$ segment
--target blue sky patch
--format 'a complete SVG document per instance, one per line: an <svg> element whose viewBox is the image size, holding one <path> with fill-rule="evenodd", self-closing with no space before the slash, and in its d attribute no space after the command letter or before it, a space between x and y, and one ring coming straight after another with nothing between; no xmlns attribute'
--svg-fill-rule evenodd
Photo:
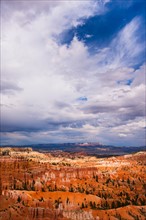
<svg viewBox="0 0 146 220"><path fill-rule="evenodd" d="M83 101L87 101L88 100L86 96L81 96L83 97L80 97L76 100Z"/></svg>
<svg viewBox="0 0 146 220"><path fill-rule="evenodd" d="M117 84L124 85L131 85L131 83L132 83L134 79L132 77L131 79L125 80L121 80L117 81Z"/></svg>
<svg viewBox="0 0 146 220"><path fill-rule="evenodd" d="M83 25L80 25L75 28L69 29L62 33L60 38L61 44L65 44L69 45L71 42L74 36L78 36L76 37L81 41L82 41L88 46L89 50L93 52L97 50L108 46L109 44L119 31L134 18L134 17L139 16L144 19L145 17L145 2L143 1L128 1L128 3L125 1L113 1L107 4L107 8L109 9L107 13L100 15L96 15L88 19L84 20ZM140 35L143 39L144 41L145 34L143 29L143 33L140 33ZM91 37L86 37L89 36Z"/></svg>

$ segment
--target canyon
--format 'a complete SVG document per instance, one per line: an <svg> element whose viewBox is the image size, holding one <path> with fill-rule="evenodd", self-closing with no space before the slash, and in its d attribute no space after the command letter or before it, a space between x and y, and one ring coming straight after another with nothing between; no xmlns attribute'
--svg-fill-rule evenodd
<svg viewBox="0 0 146 220"><path fill-rule="evenodd" d="M46 152L38 152L29 147L22 148L0 147L0 219L11 220L30 220L34 219L55 220L114 220L118 219L123 220L146 220L146 151L116 156L106 157L102 158L82 152L65 152L61 150Z"/></svg>

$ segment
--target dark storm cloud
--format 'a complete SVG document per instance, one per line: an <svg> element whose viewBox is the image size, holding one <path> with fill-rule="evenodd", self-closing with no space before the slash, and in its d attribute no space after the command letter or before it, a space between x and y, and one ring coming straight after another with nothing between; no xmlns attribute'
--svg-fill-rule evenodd
<svg viewBox="0 0 146 220"><path fill-rule="evenodd" d="M110 106L108 102L108 105L100 105L88 106L82 109L84 112L84 113L89 114L90 113L95 114L100 113L111 112L117 110L117 106Z"/></svg>
<svg viewBox="0 0 146 220"><path fill-rule="evenodd" d="M65 122L51 122L53 121L49 122L48 120L44 120L30 119L29 117L28 122L25 118L25 121L22 119L19 121L6 120L2 119L1 124L1 132L18 132L22 131L29 132L46 131L56 130L59 129L60 126L65 124Z"/></svg>
<svg viewBox="0 0 146 220"><path fill-rule="evenodd" d="M66 120L62 119L63 120L54 120L50 118L40 120L36 118L32 117L31 118L28 114L26 118L26 115L24 120L24 118L17 118L17 116L10 118L2 117L1 122L1 126L0 128L1 132L29 132L48 131L56 131L62 128L81 128L85 123L85 121Z"/></svg>
<svg viewBox="0 0 146 220"><path fill-rule="evenodd" d="M71 107L72 106L68 103L63 102L59 101L61 102L57 101L59 102L55 102L55 106L60 109L67 108Z"/></svg>
<svg viewBox="0 0 146 220"><path fill-rule="evenodd" d="M94 114L98 116L100 120L101 119L104 118L106 115L111 117L111 119L116 117L116 121L114 123L112 119L110 124L106 120L105 125L107 127L112 127L116 125L123 125L127 123L127 121L134 120L137 118L142 118L146 116L145 105L143 102L140 102L138 106L137 104L137 100L135 100L135 103L131 101L129 102L127 101L123 106L123 103L118 103L113 105L112 103L108 103L101 105L102 104L98 105L99 104L92 106L87 106L83 108L82 109L85 114ZM93 119L89 121L84 121L85 124L88 123L93 126L104 124L104 119L102 123L100 123L100 121Z"/></svg>
<svg viewBox="0 0 146 220"><path fill-rule="evenodd" d="M142 118L146 116L145 106L143 105L138 105L136 106L137 105L125 108L126 112L125 110L125 113L120 114L120 112L118 113L119 115L119 117L123 122L129 120L133 120L137 118Z"/></svg>
<svg viewBox="0 0 146 220"><path fill-rule="evenodd" d="M16 117L12 119L11 117L11 119L5 118L3 117L1 121L1 125L0 130L1 128L1 132L9 132L24 131L28 132L35 131L43 130L46 126L46 123L43 121L35 120L31 118L28 118L24 120L23 118L21 119L19 119Z"/></svg>
<svg viewBox="0 0 146 220"><path fill-rule="evenodd" d="M73 121L68 122L65 124L63 124L63 127L68 128L82 128L84 124L85 125L88 121L86 120L75 120Z"/></svg>
<svg viewBox="0 0 146 220"><path fill-rule="evenodd" d="M23 89L18 86L15 82L7 81L1 81L1 85L0 89L1 93L6 94L14 94L15 92L19 92L23 90Z"/></svg>

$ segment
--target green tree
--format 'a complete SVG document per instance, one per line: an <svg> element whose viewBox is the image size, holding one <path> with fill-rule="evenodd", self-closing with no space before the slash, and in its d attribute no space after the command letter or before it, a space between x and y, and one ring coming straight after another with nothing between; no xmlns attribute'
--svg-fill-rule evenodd
<svg viewBox="0 0 146 220"><path fill-rule="evenodd" d="M67 197L66 202L68 205L69 201L69 198Z"/></svg>
<svg viewBox="0 0 146 220"><path fill-rule="evenodd" d="M98 178L97 174L95 178L96 182L98 182Z"/></svg>
<svg viewBox="0 0 146 220"><path fill-rule="evenodd" d="M19 204L21 202L21 198L22 197L18 196L17 201Z"/></svg>
<svg viewBox="0 0 146 220"><path fill-rule="evenodd" d="M115 204L113 200L112 204L111 208L112 207L113 210L115 208Z"/></svg>
<svg viewBox="0 0 146 220"><path fill-rule="evenodd" d="M85 208L85 206L83 202L82 203L81 208Z"/></svg>
<svg viewBox="0 0 146 220"><path fill-rule="evenodd" d="M93 204L91 200L90 203L89 202L91 209L93 208Z"/></svg>

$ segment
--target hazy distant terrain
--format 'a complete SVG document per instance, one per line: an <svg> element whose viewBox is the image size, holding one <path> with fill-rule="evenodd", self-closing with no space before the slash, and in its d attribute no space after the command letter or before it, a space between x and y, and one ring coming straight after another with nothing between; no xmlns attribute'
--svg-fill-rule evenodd
<svg viewBox="0 0 146 220"><path fill-rule="evenodd" d="M17 147L22 148L26 147L30 147L34 150L36 150L42 152L48 152L61 150L62 151L74 153L81 152L88 155L92 155L102 157L100 156L104 157L116 155L123 155L129 153L134 153L140 151L146 150L146 146L136 147L131 147L133 146L124 147L126 146L120 147L107 145L103 145L99 143L60 143L58 144L45 144L31 145L17 146ZM16 146L4 146L7 147L14 147Z"/></svg>

